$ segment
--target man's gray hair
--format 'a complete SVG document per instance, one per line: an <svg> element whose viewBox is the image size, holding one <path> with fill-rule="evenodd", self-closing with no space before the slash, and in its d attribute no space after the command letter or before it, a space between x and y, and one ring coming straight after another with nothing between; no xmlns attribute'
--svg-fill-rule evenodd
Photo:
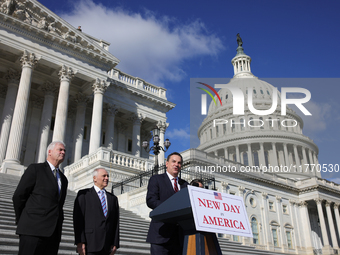
<svg viewBox="0 0 340 255"><path fill-rule="evenodd" d="M102 169L106 171L107 173L107 170L103 167L99 167L95 169L94 170L92 174L93 178L95 176L97 176L98 172L98 170Z"/></svg>
<svg viewBox="0 0 340 255"><path fill-rule="evenodd" d="M47 148L46 153L46 154L48 158L48 154L49 150L53 150L55 146L55 145L60 144L61 144L65 147L66 147L65 143L61 141L54 141L50 143Z"/></svg>

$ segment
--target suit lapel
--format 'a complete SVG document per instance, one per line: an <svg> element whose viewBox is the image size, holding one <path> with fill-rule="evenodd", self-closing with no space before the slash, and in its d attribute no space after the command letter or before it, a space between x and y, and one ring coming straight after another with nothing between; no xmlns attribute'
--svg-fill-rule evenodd
<svg viewBox="0 0 340 255"><path fill-rule="evenodd" d="M52 184L53 182L53 184L58 191L58 184L57 180L54 175L52 170L48 162L46 161L45 160L45 164L44 166L47 173L48 179L49 179Z"/></svg>
<svg viewBox="0 0 340 255"><path fill-rule="evenodd" d="M174 190L172 183L170 179L167 174L168 173L164 173L163 176L165 184L166 182L167 189L171 194L171 195L175 193Z"/></svg>
<svg viewBox="0 0 340 255"><path fill-rule="evenodd" d="M95 208L99 208L100 212L101 212L100 215L102 215L105 219L104 213L102 208L100 199L94 187L92 187L91 190L91 199L93 200ZM108 208L109 206L109 201L108 203Z"/></svg>

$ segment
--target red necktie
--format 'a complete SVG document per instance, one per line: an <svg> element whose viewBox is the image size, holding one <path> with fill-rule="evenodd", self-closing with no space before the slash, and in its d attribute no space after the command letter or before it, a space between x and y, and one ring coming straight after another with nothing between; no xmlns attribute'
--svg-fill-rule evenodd
<svg viewBox="0 0 340 255"><path fill-rule="evenodd" d="M177 178L174 178L174 189L175 193L179 191L177 183Z"/></svg>

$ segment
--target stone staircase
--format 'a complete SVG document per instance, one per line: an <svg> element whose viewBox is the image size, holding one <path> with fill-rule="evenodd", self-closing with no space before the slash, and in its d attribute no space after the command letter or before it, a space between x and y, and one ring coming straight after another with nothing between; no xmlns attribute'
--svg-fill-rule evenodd
<svg viewBox="0 0 340 255"><path fill-rule="evenodd" d="M16 228L14 212L12 202L12 195L21 177L0 173L0 255L17 254L19 241L18 237L15 233ZM138 255L149 254L150 245L145 242L149 224L149 222L132 212L120 208L120 248L116 254L129 255ZM63 255L76 255L73 233L72 215L73 203L76 196L75 192L69 191L66 199L64 208L65 218L63 228L62 239L58 254ZM252 246L241 245L241 243L228 241L227 239L219 238L220 247L224 255L232 255L236 254L241 255L263 255L284 254L267 251L254 249Z"/></svg>

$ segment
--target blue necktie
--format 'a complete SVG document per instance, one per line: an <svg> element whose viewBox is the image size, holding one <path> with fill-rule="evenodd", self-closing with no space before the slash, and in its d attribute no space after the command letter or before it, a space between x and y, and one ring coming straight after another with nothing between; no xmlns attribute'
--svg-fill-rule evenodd
<svg viewBox="0 0 340 255"><path fill-rule="evenodd" d="M105 217L107 216L107 212L106 203L105 195L104 192L105 194L104 190L103 190L99 191L99 192L101 196L101 203L103 211Z"/></svg>

